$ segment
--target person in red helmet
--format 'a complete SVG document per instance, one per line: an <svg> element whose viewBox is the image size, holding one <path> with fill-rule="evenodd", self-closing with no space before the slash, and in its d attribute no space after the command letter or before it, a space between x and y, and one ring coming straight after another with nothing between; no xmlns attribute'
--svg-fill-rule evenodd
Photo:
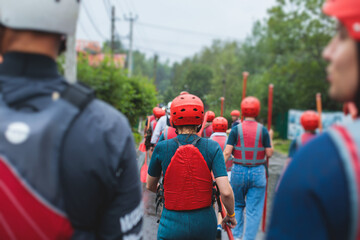
<svg viewBox="0 0 360 240"><path fill-rule="evenodd" d="M298 149L316 136L316 129L318 128L319 124L319 115L314 111L308 110L310 111L306 111L301 115L300 120L300 122L305 131L305 132L300 135L293 140L290 146L289 153L288 157L291 158L293 157L295 153Z"/></svg>
<svg viewBox="0 0 360 240"><path fill-rule="evenodd" d="M223 117L217 117L212 121L213 131L214 131L210 137L210 139L216 142L220 145L221 149L224 150L225 148L228 136L227 136L226 132L228 128L228 121ZM222 218L220 212L218 215L217 237L217 239L221 239L221 228L222 230L221 224ZM228 160L226 163L226 167L228 174L229 180L230 178L230 174L232 166L232 160Z"/></svg>
<svg viewBox="0 0 360 240"><path fill-rule="evenodd" d="M215 141L218 142L222 150L224 151L227 141L228 137L226 133L226 132L228 128L228 122L226 118L222 117L217 117L213 120L212 124L214 133L210 136L210 139ZM231 171L232 166L232 162L233 161L229 160L226 163L226 167L228 172L228 176Z"/></svg>
<svg viewBox="0 0 360 240"><path fill-rule="evenodd" d="M215 113L211 111L209 111L204 115L207 115L207 121L204 128L202 135L202 137L207 138L209 138L213 132L213 130L212 123L215 117Z"/></svg>
<svg viewBox="0 0 360 240"><path fill-rule="evenodd" d="M237 125L241 122L240 117L240 111L236 110L233 110L231 113L232 121L231 128L232 128Z"/></svg>
<svg viewBox="0 0 360 240"><path fill-rule="evenodd" d="M266 161L265 157L271 157L273 153L273 149L271 145L271 138L266 128L255 120L260 111L260 101L254 97L246 97L241 104L241 109L242 113L245 118L243 122L232 128L224 152L225 161L229 161L228 160L232 154L234 156L233 161L234 164L231 173L231 183L235 196L235 211L238 224L233 230L234 237L241 239L244 235L244 239L255 239L262 216L266 189L266 168L265 170ZM244 210L246 206L246 224L244 232Z"/></svg>
<svg viewBox="0 0 360 240"><path fill-rule="evenodd" d="M318 128L319 124L319 116L316 111L308 110L303 113L300 118L300 122L305 131L305 132L296 137L291 143L289 150L288 158L285 163L276 188L276 192L282 180L284 174L287 168L296 152L301 147L304 145L316 136L316 129Z"/></svg>
<svg viewBox="0 0 360 240"><path fill-rule="evenodd" d="M296 239L360 239L360 165L360 122L358 116L353 123L334 126L316 137L297 151L284 175L275 199L267 239ZM330 86L328 92L331 98L341 103L353 102L359 110L360 102L360 0L326 0L323 6L324 13L339 20L336 34L323 51L323 58L329 62L327 69L327 78Z"/></svg>
<svg viewBox="0 0 360 240"><path fill-rule="evenodd" d="M165 141L159 142L156 146L149 167L147 181L147 187L150 191L157 192L158 184L162 171L164 175L161 193L163 191L164 206L158 231L157 239L215 239L216 233L216 217L215 212L212 206L213 190L213 183L211 172L212 171L221 194L222 199L228 215L222 222L228 224L232 227L236 226L236 221L234 217L234 198L232 190L227 177L224 159L222 153L220 146L215 142L211 140L198 137L196 133L200 130L204 115L204 107L201 99L194 95L188 94L177 96L173 101L171 107L171 123L176 129L178 133L178 137Z"/></svg>
<svg viewBox="0 0 360 240"><path fill-rule="evenodd" d="M147 125L149 125L148 129L146 133L145 143L146 149L148 152L150 158L151 158L152 152L151 148L152 144L151 143L151 139L157 124L158 120L163 116L165 116L165 110L162 110L164 109L158 107L154 107L153 110L154 119Z"/></svg>

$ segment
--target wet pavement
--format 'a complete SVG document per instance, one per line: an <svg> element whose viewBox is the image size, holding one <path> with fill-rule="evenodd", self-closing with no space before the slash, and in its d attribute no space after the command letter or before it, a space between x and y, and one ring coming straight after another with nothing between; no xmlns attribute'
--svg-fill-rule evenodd
<svg viewBox="0 0 360 240"><path fill-rule="evenodd" d="M144 218L144 228L143 228L145 240L156 240L158 225L157 221L160 217L160 215L157 216L155 212L155 194L146 190L143 184L143 198L145 215ZM269 173L268 190L267 213L267 218L269 219L271 212L274 194L275 187L281 172L286 159L285 155L275 152L273 157L270 160ZM138 153L138 162L140 167L144 163L145 153ZM260 228L255 240L263 240L265 237ZM229 238L223 230L222 239L224 240ZM158 214L161 212L158 210Z"/></svg>

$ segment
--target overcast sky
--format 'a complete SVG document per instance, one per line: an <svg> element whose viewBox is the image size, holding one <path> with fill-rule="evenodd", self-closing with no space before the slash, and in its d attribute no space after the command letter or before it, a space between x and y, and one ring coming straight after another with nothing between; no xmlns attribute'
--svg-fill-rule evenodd
<svg viewBox="0 0 360 240"><path fill-rule="evenodd" d="M162 62L169 58L171 62L179 61L200 51L202 47L210 45L213 39L234 39L241 40L250 34L253 23L257 20L266 17L266 10L275 4L275 0L87 0L82 2L77 34L78 39L101 41L110 38L110 6L115 6L116 11L116 15L119 19L116 23L116 29L121 38L123 44L127 47L129 43L128 37L129 33L129 22L124 20L124 15L132 14L138 16L138 18L134 25L134 48L139 50L150 56L158 54Z"/></svg>

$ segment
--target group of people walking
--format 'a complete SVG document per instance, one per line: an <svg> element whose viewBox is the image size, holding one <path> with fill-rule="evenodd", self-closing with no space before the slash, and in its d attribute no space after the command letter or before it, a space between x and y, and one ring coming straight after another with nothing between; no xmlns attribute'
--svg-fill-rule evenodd
<svg viewBox="0 0 360 240"><path fill-rule="evenodd" d="M221 224L234 228L233 233L236 238L241 238L245 232L244 239L254 239L258 231L264 204L266 184L266 157L271 157L273 150L271 146L271 138L266 128L254 119L260 114L260 101L254 97L248 97L243 100L241 106L241 111L245 119L241 122L236 117L230 133L229 138L226 133L228 129L228 121L223 117L216 117L212 110L204 114L204 106L201 100L197 96L187 93L182 93L171 102L169 115L164 117L175 131L176 136L166 141L159 141L154 148L149 166L147 180L147 188L155 193L163 192L164 206L159 224L158 239L215 239L218 230L221 234ZM214 192L213 176L227 214L223 220L219 214L217 221L213 206ZM244 232L245 212L246 207L246 228ZM231 171L231 181L229 182L228 172ZM201 128L203 123L207 124Z"/></svg>
<svg viewBox="0 0 360 240"><path fill-rule="evenodd" d="M2 57L0 65L0 240L45 239L148 239L142 232L143 214L140 178L137 164L134 140L126 117L104 102L96 98L93 90L80 84L70 84L58 73L56 59L65 49L66 37L75 33L80 1L62 0L57 1L35 0L0 1L0 53ZM242 99L240 111L236 110L231 113L233 122L228 130L228 120L209 111L206 115L202 99L187 92L182 92L164 109L154 108L154 117L147 118L146 147L150 154L146 188L158 193L160 201L164 204L158 230L157 239L215 239L220 228L231 228L235 238L251 240L256 238L263 210L266 187L266 159L273 155L272 132L255 120L260 111L260 102L255 96ZM306 132L292 143L287 166L278 185L266 238L271 239L360 239L360 123L357 117L360 101L360 2L356 0L326 0L323 7L324 13L338 20L337 33L323 51L323 58L329 62L327 69L330 97L338 102L350 104L354 122L344 126L336 126L315 137L315 132L319 119L315 112L305 112L301 119ZM221 217L214 213L214 199L221 200L226 214Z"/></svg>

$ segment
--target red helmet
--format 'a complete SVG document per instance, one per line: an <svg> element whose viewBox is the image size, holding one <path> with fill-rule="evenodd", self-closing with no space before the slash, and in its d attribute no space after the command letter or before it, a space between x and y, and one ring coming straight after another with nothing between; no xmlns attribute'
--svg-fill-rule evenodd
<svg viewBox="0 0 360 240"><path fill-rule="evenodd" d="M153 113L156 118L159 118L165 115L165 111L161 108L157 107L154 107L153 109Z"/></svg>
<svg viewBox="0 0 360 240"><path fill-rule="evenodd" d="M200 125L203 123L204 113L204 107L203 103L200 98L194 95L190 94L183 94L175 98L172 102L170 110L171 121L172 125L176 126L187 125Z"/></svg>
<svg viewBox="0 0 360 240"><path fill-rule="evenodd" d="M259 115L260 109L260 102L257 98L253 97L246 97L241 103L241 110L244 117L256 117Z"/></svg>
<svg viewBox="0 0 360 240"><path fill-rule="evenodd" d="M213 121L212 125L214 133L215 132L226 132L228 128L228 123L227 119L226 119L223 117L216 117Z"/></svg>
<svg viewBox="0 0 360 240"><path fill-rule="evenodd" d="M314 111L308 110L310 111L305 111L301 116L300 120L301 124L305 130L309 131L313 131L317 129L319 125L319 115Z"/></svg>
<svg viewBox="0 0 360 240"><path fill-rule="evenodd" d="M231 116L241 117L240 116L240 111L236 110L234 110L231 112Z"/></svg>
<svg viewBox="0 0 360 240"><path fill-rule="evenodd" d="M215 117L215 113L211 111L208 111L207 114L207 122L212 122L213 121Z"/></svg>
<svg viewBox="0 0 360 240"><path fill-rule="evenodd" d="M359 41L360 39L360 0L327 0L323 6L323 12L328 15L335 17L345 26L349 33L352 38Z"/></svg>

